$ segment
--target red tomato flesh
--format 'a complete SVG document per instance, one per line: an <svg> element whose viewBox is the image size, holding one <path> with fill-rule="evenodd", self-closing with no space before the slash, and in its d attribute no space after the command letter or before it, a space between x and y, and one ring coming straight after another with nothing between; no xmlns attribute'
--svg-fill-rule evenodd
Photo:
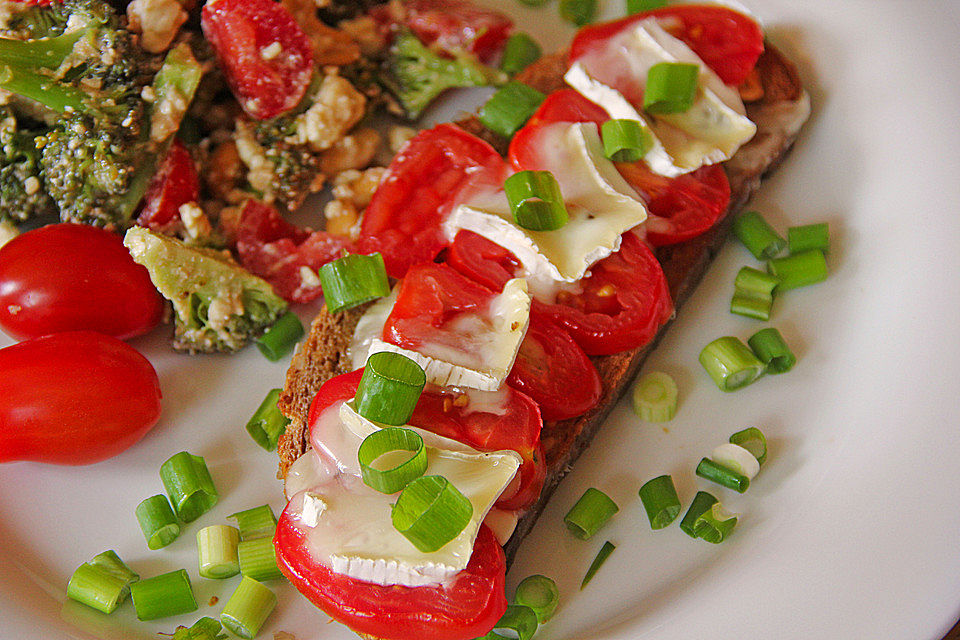
<svg viewBox="0 0 960 640"><path fill-rule="evenodd" d="M22 234L0 248L0 327L11 336L20 339L60 332L87 329L123 339L147 333L160 322L164 308L164 301L154 287L145 268L134 261L119 236L100 228L72 223L63 223L42 227Z"/></svg>
<svg viewBox="0 0 960 640"><path fill-rule="evenodd" d="M466 51L475 54L481 61L488 62L501 51L513 26L510 18L498 12L483 8L465 0L413 0L404 4L406 15L406 24L422 42L452 56Z"/></svg>
<svg viewBox="0 0 960 640"><path fill-rule="evenodd" d="M159 421L161 392L157 375L149 361L126 343L99 333L82 331L60 333L33 339L0 349L0 454L0 462L27 460L66 465L90 464L115 456L141 439Z"/></svg>
<svg viewBox="0 0 960 640"><path fill-rule="evenodd" d="M144 198L144 205L137 219L137 224L162 233L168 233L175 230L180 219L179 209L183 204L200 201L200 187L197 169L189 150L179 139L175 139L158 171L153 177Z"/></svg>

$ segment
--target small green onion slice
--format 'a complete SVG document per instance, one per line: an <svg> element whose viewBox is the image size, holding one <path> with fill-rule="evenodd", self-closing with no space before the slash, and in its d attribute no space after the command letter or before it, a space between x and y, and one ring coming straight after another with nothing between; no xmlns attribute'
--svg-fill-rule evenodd
<svg viewBox="0 0 960 640"><path fill-rule="evenodd" d="M567 527L574 536L582 540L586 540L593 536L619 509L615 502L603 492L595 488L588 488L585 492L564 517L564 521Z"/></svg>
<svg viewBox="0 0 960 640"><path fill-rule="evenodd" d="M814 249L826 252L829 250L829 227L827 222L807 225L791 227L787 229L787 243L789 251L792 254Z"/></svg>
<svg viewBox="0 0 960 640"><path fill-rule="evenodd" d="M749 451L743 447L729 442L717 446L710 455L710 459L715 463L745 477L751 480L759 473L760 465L756 457Z"/></svg>
<svg viewBox="0 0 960 640"><path fill-rule="evenodd" d="M213 579L223 579L236 575L240 572L237 548L241 538L238 531L235 527L219 524L205 527L197 532L197 539L199 574L203 577Z"/></svg>
<svg viewBox="0 0 960 640"><path fill-rule="evenodd" d="M598 11L598 5L597 0L560 0L559 7L560 16L565 20L572 23L577 26L583 26L594 21Z"/></svg>
<svg viewBox="0 0 960 640"><path fill-rule="evenodd" d="M98 555L88 562L77 568L69 580L66 593L69 598L108 614L113 612L126 598L130 592L130 585L139 579L138 575L127 567L113 550L109 550Z"/></svg>
<svg viewBox="0 0 960 640"><path fill-rule="evenodd" d="M543 93L523 83L513 81L504 85L492 95L479 111L478 118L485 127L501 137L509 139L522 127L537 110L546 97Z"/></svg>
<svg viewBox="0 0 960 640"><path fill-rule="evenodd" d="M720 502L716 502L697 518L694 528L695 536L711 543L717 544L723 541L735 527L738 521L737 516L727 513Z"/></svg>
<svg viewBox="0 0 960 640"><path fill-rule="evenodd" d="M318 270L327 308L330 313L337 313L390 294L390 288L382 255L378 252L370 255L351 254L325 264Z"/></svg>
<svg viewBox="0 0 960 640"><path fill-rule="evenodd" d="M521 71L541 57L542 50L539 44L529 35L523 32L515 32L507 39L500 65L500 69L508 74L513 75Z"/></svg>
<svg viewBox="0 0 960 640"><path fill-rule="evenodd" d="M643 106L646 111L653 114L667 114L682 113L690 110L696 96L700 70L698 64L674 62L662 62L652 66L648 71L647 82L644 91Z"/></svg>
<svg viewBox="0 0 960 640"><path fill-rule="evenodd" d="M272 538L276 529L277 520L270 506L266 504L252 508L229 515L228 518L236 520L241 540L249 540L266 537Z"/></svg>
<svg viewBox="0 0 960 640"><path fill-rule="evenodd" d="M749 488L750 480L749 478L708 458L703 458L698 465L696 469L696 475L704 478L728 488L735 490L739 493L743 493Z"/></svg>
<svg viewBox="0 0 960 640"><path fill-rule="evenodd" d="M682 531L691 537L696 538L695 525L702 514L709 510L718 500L708 492L699 491L695 496L690 506L681 521L679 526Z"/></svg>
<svg viewBox="0 0 960 640"><path fill-rule="evenodd" d="M636 162L643 158L653 145L653 136L649 129L641 122L631 119L611 119L603 123L601 127L601 134L605 156L610 160L616 162Z"/></svg>
<svg viewBox="0 0 960 640"><path fill-rule="evenodd" d="M757 260L769 260L781 253L786 246L786 242L766 221L759 212L751 210L743 213L736 217L733 224L734 233L754 256Z"/></svg>
<svg viewBox="0 0 960 640"><path fill-rule="evenodd" d="M271 389L246 425L246 430L256 443L266 450L271 451L275 449L279 438L290 421L279 409L278 404L281 388Z"/></svg>
<svg viewBox="0 0 960 640"><path fill-rule="evenodd" d="M249 540L243 540L237 545L237 550L240 573L261 582L282 577L282 574L278 566L272 537L265 537Z"/></svg>
<svg viewBox="0 0 960 640"><path fill-rule="evenodd" d="M442 476L431 475L418 477L404 488L392 510L391 516L394 527L403 535L419 550L425 553L430 553L439 549L459 535L465 529L473 514L473 505L455 486Z"/></svg>
<svg viewBox="0 0 960 640"><path fill-rule="evenodd" d="M666 6L668 0L626 0L626 11L627 15L631 15L649 11Z"/></svg>
<svg viewBox="0 0 960 640"><path fill-rule="evenodd" d="M226 637L221 634L222 626L220 622L213 618L204 616L188 628L184 626L178 626L172 636L171 640L216 640Z"/></svg>
<svg viewBox="0 0 960 640"><path fill-rule="evenodd" d="M653 371L645 374L636 382L632 390L631 396L634 413L644 421L653 422L665 422L670 420L675 416L677 408L678 390L676 383L668 374L657 371Z"/></svg>
<svg viewBox="0 0 960 640"><path fill-rule="evenodd" d="M131 595L138 619L145 621L187 613L197 610L198 606L193 592L188 574L183 568L171 572L136 582L131 585Z"/></svg>
<svg viewBox="0 0 960 640"><path fill-rule="evenodd" d="M135 508L135 514L141 529L146 539L148 548L154 550L167 546L179 536L181 528L166 496L158 494L145 499Z"/></svg>
<svg viewBox="0 0 960 640"><path fill-rule="evenodd" d="M765 272L749 267L742 267L735 280L735 290L730 309L732 313L763 320L768 320L772 308L774 288L779 284L779 279Z"/></svg>
<svg viewBox="0 0 960 640"><path fill-rule="evenodd" d="M559 591L555 582L547 576L536 574L527 577L518 584L514 599L517 604L526 606L533 610L540 624L549 620L555 612L559 603Z"/></svg>
<svg viewBox="0 0 960 640"><path fill-rule="evenodd" d="M616 548L610 541L606 541L603 545L591 564L580 585L580 591L589 583L600 568Z"/></svg>
<svg viewBox="0 0 960 640"><path fill-rule="evenodd" d="M245 575L227 602L220 616L222 626L243 639L252 639L258 634L263 624L277 605L277 597L270 589Z"/></svg>
<svg viewBox="0 0 960 640"><path fill-rule="evenodd" d="M548 231L560 229L567 224L569 217L558 182L551 172L527 170L518 172L508 177L504 184L504 189L517 225L525 229L536 231Z"/></svg>
<svg viewBox="0 0 960 640"><path fill-rule="evenodd" d="M772 327L768 327L759 331L748 339L748 344L759 360L765 364L768 372L775 373L783 373L789 371L796 362L796 358L777 329Z"/></svg>
<svg viewBox="0 0 960 640"><path fill-rule="evenodd" d="M732 434L729 439L729 442L740 446L747 450L757 459L758 463L762 466L766 459L767 455L767 444L766 439L761 430L755 427L750 427Z"/></svg>
<svg viewBox="0 0 960 640"><path fill-rule="evenodd" d="M508 605L506 611L490 632L478 640L494 640L510 638L516 638L520 640L530 640L534 635L539 625L538 618L532 608L521 604ZM497 630L509 631L512 635L501 635Z"/></svg>
<svg viewBox="0 0 960 640"><path fill-rule="evenodd" d="M364 483L381 493L392 494L400 491L411 482L425 473L427 466L427 453L422 437L411 429L390 427L373 432L363 440L358 451L358 458ZM373 465L383 456L402 451L413 453L390 468L380 469Z"/></svg>
<svg viewBox="0 0 960 640"><path fill-rule="evenodd" d="M171 503L178 517L184 522L191 522L211 509L218 501L219 495L214 485L204 458L183 451L172 456L161 465L160 476Z"/></svg>
<svg viewBox="0 0 960 640"><path fill-rule="evenodd" d="M375 422L395 426L404 425L411 416L426 382L425 373L419 364L404 355L391 352L379 352L371 355L367 360L354 402L355 409L363 417Z"/></svg>
<svg viewBox="0 0 960 640"><path fill-rule="evenodd" d="M764 373L764 365L749 348L736 338L727 336L719 338L708 344L701 352L699 356L699 361L720 389L726 392L737 390L755 381Z"/></svg>
<svg viewBox="0 0 960 640"><path fill-rule="evenodd" d="M681 504L673 482L670 475L661 475L646 482L639 490L639 496L647 514L652 530L662 529L672 523L678 516L681 508Z"/></svg>
<svg viewBox="0 0 960 640"><path fill-rule="evenodd" d="M753 295L737 290L731 300L730 308L730 312L739 315L764 321L769 320L772 311L773 299L773 295Z"/></svg>
<svg viewBox="0 0 960 640"><path fill-rule="evenodd" d="M781 258L772 259L767 263L769 272L781 280L777 287L777 292L784 291L809 285L825 280L829 274L823 251L816 249L812 249Z"/></svg>
<svg viewBox="0 0 960 640"><path fill-rule="evenodd" d="M256 341L260 352L269 360L274 362L279 360L291 351L304 334L304 328L298 316L293 311L288 311L283 315Z"/></svg>

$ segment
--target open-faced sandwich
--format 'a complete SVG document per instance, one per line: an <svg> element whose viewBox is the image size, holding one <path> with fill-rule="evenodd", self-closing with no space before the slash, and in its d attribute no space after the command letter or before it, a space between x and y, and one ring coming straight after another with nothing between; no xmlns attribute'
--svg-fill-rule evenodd
<svg viewBox="0 0 960 640"><path fill-rule="evenodd" d="M480 116L419 132L393 161L363 215L352 251L383 259L348 255L324 279L327 304L291 363L279 407L292 420L280 442L281 469L289 502L278 524L275 546L281 569L304 595L333 618L368 638L469 640L489 633L506 610L505 568L564 474L585 448L671 318L688 297L727 234L731 218L788 150L809 113L809 102L793 65L768 42L756 20L721 5L674 5L581 29L567 49L530 65L488 102ZM384 466L383 459L400 451L401 460Z"/></svg>

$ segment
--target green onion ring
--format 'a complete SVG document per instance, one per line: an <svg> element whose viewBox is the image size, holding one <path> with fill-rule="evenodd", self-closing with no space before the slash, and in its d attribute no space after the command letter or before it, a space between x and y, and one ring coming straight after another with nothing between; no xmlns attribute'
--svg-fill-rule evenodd
<svg viewBox="0 0 960 640"><path fill-rule="evenodd" d="M661 475L646 482L639 490L639 496L647 514L652 529L661 529L672 523L678 516L681 508L681 504L672 479L670 475Z"/></svg>
<svg viewBox="0 0 960 640"><path fill-rule="evenodd" d="M538 618L533 608L519 604L514 605L508 605L506 611L490 632L478 640L496 640L510 638L514 636L506 636L496 633L496 629L510 629L519 640L530 640L534 635L539 625Z"/></svg>
<svg viewBox="0 0 960 640"><path fill-rule="evenodd" d="M681 521L679 526L682 531L691 537L696 538L695 526L701 515L712 507L718 500L708 492L699 491L695 496L690 506Z"/></svg>
<svg viewBox="0 0 960 640"><path fill-rule="evenodd" d="M787 228L787 243L790 254L800 253L807 250L816 249L826 253L829 249L829 228L828 223L820 223Z"/></svg>
<svg viewBox="0 0 960 640"><path fill-rule="evenodd" d="M382 255L378 252L370 255L351 254L325 264L319 270L319 276L327 308L330 313L336 313L390 294L390 288Z"/></svg>
<svg viewBox="0 0 960 640"><path fill-rule="evenodd" d="M611 119L603 123L601 127L601 134L605 156L613 162L636 162L643 158L653 145L652 133L644 124L636 120L628 119Z"/></svg>
<svg viewBox="0 0 960 640"><path fill-rule="evenodd" d="M390 427L373 432L363 440L358 451L358 458L364 483L381 493L390 494L400 491L408 484L425 473L427 466L427 453L422 437L411 429ZM377 459L386 454L395 451L404 451L413 452L412 456L390 468L381 470L372 466Z"/></svg>
<svg viewBox="0 0 960 640"><path fill-rule="evenodd" d="M184 522L191 522L211 509L217 502L219 497L204 459L184 451L173 455L160 466L160 476L171 503L178 517Z"/></svg>
<svg viewBox="0 0 960 640"><path fill-rule="evenodd" d="M703 458L698 465L696 469L696 475L704 478L728 488L735 490L739 493L743 493L749 488L750 482L749 478L733 470L719 464L708 458Z"/></svg>
<svg viewBox="0 0 960 640"><path fill-rule="evenodd" d="M419 550L425 553L430 553L436 551L455 538L465 529L473 514L473 505L455 486L442 476L431 475L419 477L411 482L404 488L392 510L391 516L394 527L403 535Z"/></svg>
<svg viewBox="0 0 960 640"><path fill-rule="evenodd" d="M749 451L758 461L762 465L766 459L767 455L767 442L765 436L760 429L754 427L750 427L732 434L729 439L729 442L740 446Z"/></svg>
<svg viewBox="0 0 960 640"><path fill-rule="evenodd" d="M698 517L694 526L694 531L697 537L714 544L718 544L724 540L734 528L738 521L737 516L727 514L723 509L721 503L717 502L706 511Z"/></svg>
<svg viewBox="0 0 960 640"><path fill-rule="evenodd" d="M783 373L789 371L796 362L796 358L777 329L772 327L768 327L759 331L748 339L748 344L759 360L765 364L766 370L772 373Z"/></svg>
<svg viewBox="0 0 960 640"><path fill-rule="evenodd" d="M588 488L585 492L564 517L564 521L571 533L581 540L586 540L593 536L619 509L615 502L603 492L594 488Z"/></svg>
<svg viewBox="0 0 960 640"><path fill-rule="evenodd" d="M517 604L526 606L533 610L539 623L544 623L552 617L559 603L559 591L555 582L547 576L536 574L527 577L518 584L514 598Z"/></svg>
<svg viewBox="0 0 960 640"><path fill-rule="evenodd" d="M538 171L526 170L514 174L507 178L504 184L504 189L517 225L525 229L536 231L548 231L560 229L567 224L569 217L558 182L550 171Z"/></svg>
<svg viewBox="0 0 960 640"><path fill-rule="evenodd" d="M757 260L768 260L777 256L786 246L787 242L770 226L759 212L751 210L742 213L735 218L733 224L733 230L736 235Z"/></svg>
<svg viewBox="0 0 960 640"><path fill-rule="evenodd" d="M700 70L698 64L674 62L662 62L654 65L649 69L643 99L643 108L651 114L667 114L682 113L688 111L693 104L696 94Z"/></svg>
<svg viewBox="0 0 960 640"><path fill-rule="evenodd" d="M728 336L719 338L708 344L699 355L699 361L720 389L726 392L733 391L748 385L757 379L764 373L765 367L752 351L737 338Z"/></svg>
<svg viewBox="0 0 960 640"><path fill-rule="evenodd" d="M521 82L511 81L504 85L487 100L478 113L478 119L487 129L504 138L509 139L523 126L536 111L546 98L544 94Z"/></svg>
<svg viewBox="0 0 960 640"><path fill-rule="evenodd" d="M379 352L370 355L366 363L362 377L358 386L354 406L361 416L377 423L398 426L404 425L413 413L426 381L425 373L419 364L404 355L391 352Z"/></svg>

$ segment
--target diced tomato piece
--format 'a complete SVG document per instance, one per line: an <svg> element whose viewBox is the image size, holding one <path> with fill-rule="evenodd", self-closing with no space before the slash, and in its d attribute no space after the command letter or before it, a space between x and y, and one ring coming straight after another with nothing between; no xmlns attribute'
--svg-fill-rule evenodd
<svg viewBox="0 0 960 640"><path fill-rule="evenodd" d="M200 195L200 186L198 173L192 156L187 148L179 139L175 139L169 151L151 181L144 199L144 205L137 219L137 224L162 233L171 233L179 221L179 209L181 205L191 202L198 202Z"/></svg>
<svg viewBox="0 0 960 640"><path fill-rule="evenodd" d="M547 96L547 97L527 123L525 127L534 127L540 124L559 122L595 122L599 127L610 118L605 109L589 100L573 88L556 90Z"/></svg>

